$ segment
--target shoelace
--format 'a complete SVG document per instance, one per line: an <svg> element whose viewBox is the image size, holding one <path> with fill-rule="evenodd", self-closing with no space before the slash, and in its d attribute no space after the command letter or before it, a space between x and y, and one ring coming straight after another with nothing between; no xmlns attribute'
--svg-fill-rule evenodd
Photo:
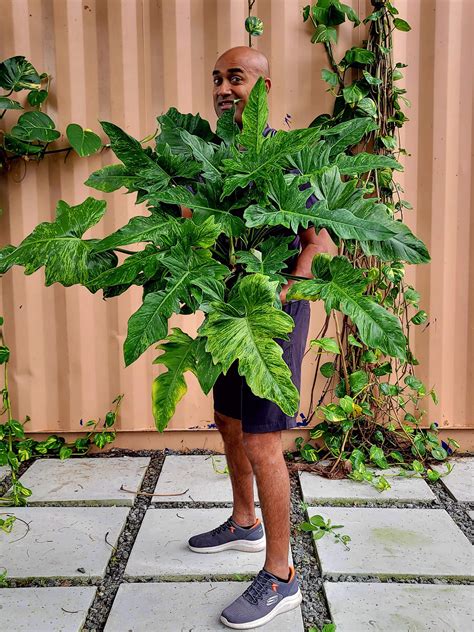
<svg viewBox="0 0 474 632"><path fill-rule="evenodd" d="M227 529L231 526L233 526L233 524L230 518L227 521L222 524L211 531L211 535L215 535Z"/></svg>
<svg viewBox="0 0 474 632"><path fill-rule="evenodd" d="M256 605L260 601L267 590L271 579L264 571L260 571L252 583L243 594L242 596L252 603Z"/></svg>

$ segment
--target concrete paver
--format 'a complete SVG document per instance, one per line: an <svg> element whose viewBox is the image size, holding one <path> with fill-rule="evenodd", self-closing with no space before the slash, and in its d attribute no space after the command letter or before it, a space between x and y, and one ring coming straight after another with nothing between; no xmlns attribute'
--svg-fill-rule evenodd
<svg viewBox="0 0 474 632"><path fill-rule="evenodd" d="M332 501L336 504L345 502L370 501L381 502L392 500L409 502L414 501L420 501L429 503L435 501L436 497L427 483L421 478L396 477L399 468L392 468L385 470L374 470L375 475L385 475L392 488L380 492L369 483L355 481L348 479L333 480L312 473L304 472L299 472L302 491L305 502L310 503L316 503L322 500Z"/></svg>
<svg viewBox="0 0 474 632"><path fill-rule="evenodd" d="M148 632L157 628L162 632L192 631L197 632L210 632L230 630L219 621L222 610L241 594L248 586L250 582L205 582L152 583L122 584L117 594L104 632L123 632L128 629L137 632ZM303 632L304 628L300 607L278 616L264 627L265 632Z"/></svg>
<svg viewBox="0 0 474 632"><path fill-rule="evenodd" d="M150 459L142 457L121 457L119 458L88 458L60 460L42 459L36 461L25 473L20 480L26 487L32 490L32 494L29 504L39 503L44 504L50 502L74 505L84 504L121 505L129 506L133 504L136 494L119 490L122 486L126 489L137 491L140 486Z"/></svg>
<svg viewBox="0 0 474 632"><path fill-rule="evenodd" d="M108 562L123 527L129 510L124 507L22 507L20 508L5 508L5 513L12 514L17 517L11 533L6 537L0 537L0 555L1 565L7 569L9 578L70 577L85 578L89 577L97 579L103 576Z"/></svg>
<svg viewBox="0 0 474 632"><path fill-rule="evenodd" d="M474 502L474 457L451 458L450 462L453 466L452 472L440 478L440 480L452 497L459 501L470 502ZM441 466L436 466L432 469L436 469L442 473L446 472L446 465Z"/></svg>
<svg viewBox="0 0 474 632"><path fill-rule="evenodd" d="M308 507L309 517L318 514L331 519L332 524L344 525L337 533L351 536L348 550L329 533L315 542L324 575L328 577L338 577L342 574L415 577L449 577L464 579L474 577L472 545L445 510L440 509L325 507Z"/></svg>
<svg viewBox="0 0 474 632"><path fill-rule="evenodd" d="M0 589L0 615L2 632L49 632L53 631L70 632L79 632L86 618L88 610L95 596L96 588L89 586L85 587L78 587L12 588Z"/></svg>
<svg viewBox="0 0 474 632"><path fill-rule="evenodd" d="M473 521L474 519L474 510L472 511L468 511L468 514Z"/></svg>
<svg viewBox="0 0 474 632"><path fill-rule="evenodd" d="M207 455L172 455L166 457L156 486L155 493L164 494L174 494L188 490L185 494L178 496L155 497L152 502L185 501L208 502L232 502L232 490L229 475L221 473L226 469L226 458L222 455L211 456ZM257 491L255 485L255 500L258 500Z"/></svg>
<svg viewBox="0 0 474 632"><path fill-rule="evenodd" d="M335 583L323 582L332 618L338 632L366 632L370 630L374 632L454 632L474 629L474 585L448 585L339 582Z"/></svg>
<svg viewBox="0 0 474 632"><path fill-rule="evenodd" d="M263 566L265 559L265 550L253 553L229 550L211 554L202 554L191 551L186 543L192 535L211 530L225 521L231 514L231 509L225 508L193 509L189 508L159 509L152 507L146 513L125 570L125 575L129 577L154 577L171 579L175 578L212 576L232 578L233 574L246 575L256 574ZM261 513L257 509L257 515L261 518Z"/></svg>

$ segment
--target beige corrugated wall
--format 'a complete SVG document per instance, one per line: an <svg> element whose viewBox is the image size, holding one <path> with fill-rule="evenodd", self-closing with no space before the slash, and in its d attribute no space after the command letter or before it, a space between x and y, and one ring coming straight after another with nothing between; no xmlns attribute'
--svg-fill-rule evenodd
<svg viewBox="0 0 474 632"><path fill-rule="evenodd" d="M396 60L409 63L404 82L413 105L401 137L409 152L401 182L415 210L406 212L406 221L429 246L433 263L409 270L409 278L422 294L421 307L429 312L429 326L413 327L419 376L439 393L439 407L427 402L428 419L448 428L464 447L474 448L472 411L474 332L472 321L474 295L472 197L472 40L474 3L470 0L396 0L395 4L414 29L409 33L396 33ZM198 112L215 123L211 97L211 72L215 58L228 47L248 43L243 24L247 13L247 0L0 0L0 59L24 54L39 71L52 75L51 93L45 109L62 132L71 121L102 133L98 120L113 121L138 139L154 131L156 116L172 105L185 112ZM121 445L148 447L154 445L185 446L216 445L215 432L184 433L180 431L198 426L206 429L212 417L211 399L203 396L191 375L188 392L164 437L154 433L150 405L150 384L159 369L151 364L156 352L152 348L126 370L121 353L129 315L140 305L140 290L106 301L82 288L44 287L43 270L29 277L16 268L1 279L1 311L13 357L10 380L12 397L19 419L30 414L29 430L39 432L80 432L79 420L103 415L117 393L125 393L120 420ZM18 244L40 221L52 221L59 198L76 205L90 195L107 199L108 209L105 219L88 234L98 238L125 224L136 211L132 198L119 192L103 195L82 184L93 170L117 160L105 150L101 155L83 159L62 154L49 156L38 165L19 163L7 177L0 176L0 244ZM253 42L270 58L273 82L270 94L271 124L283 128L285 114L291 114L294 127L304 126L332 105L319 74L326 63L322 46L310 44L311 28L301 21L301 0L257 0L253 12L265 21L265 34ZM315 365L310 353L305 360L302 410L306 412ZM359 42L363 30L344 25L340 30L340 51ZM179 316L171 323L193 334L200 318ZM323 308L313 305L312 334L316 334L323 320ZM18 115L10 111L0 122L0 130L10 126ZM367 15L370 2L352 0L360 15ZM64 136L49 148L66 146Z"/></svg>

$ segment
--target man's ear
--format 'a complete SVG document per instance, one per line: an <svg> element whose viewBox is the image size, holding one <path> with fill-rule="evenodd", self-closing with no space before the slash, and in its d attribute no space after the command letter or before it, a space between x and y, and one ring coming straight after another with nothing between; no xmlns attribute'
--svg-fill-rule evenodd
<svg viewBox="0 0 474 632"><path fill-rule="evenodd" d="M270 90L271 86L271 79L269 78L265 78L265 82L267 94Z"/></svg>

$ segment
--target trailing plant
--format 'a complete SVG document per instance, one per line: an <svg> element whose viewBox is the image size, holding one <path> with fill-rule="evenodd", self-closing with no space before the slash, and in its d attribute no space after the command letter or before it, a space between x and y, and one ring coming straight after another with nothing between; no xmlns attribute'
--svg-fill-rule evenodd
<svg viewBox="0 0 474 632"><path fill-rule="evenodd" d="M8 381L8 363L10 359L10 350L5 343L3 327L3 318L0 316L0 363L3 367L4 384L0 392L2 398L3 406L0 412L0 417L5 416L6 420L0 423L0 466L9 466L11 475L11 488L9 494L0 498L0 505L24 506L32 492L19 481L19 472L21 464L33 458L51 456L63 459L87 454L92 446L102 448L114 441L116 434L114 427L122 396L118 396L114 401L114 409L106 414L104 422L100 420L89 420L85 425L89 430L84 435L69 443L64 438L54 434L41 441L26 437L24 426L31 419L27 415L23 423L13 417ZM0 519L0 529L7 532L11 529L15 518L10 516L5 519Z"/></svg>
<svg viewBox="0 0 474 632"><path fill-rule="evenodd" d="M15 56L0 62L0 88L7 91L0 96L0 119L4 118L7 112L25 110L18 100L11 98L14 93L28 91L26 98L27 103L32 109L22 113L8 131L0 130L0 173L4 170L8 171L14 161L20 160L29 161L40 161L46 154L66 152L65 159L71 151L82 157L96 153L104 147L99 136L89 129L83 129L80 125L72 123L67 126L66 133L70 146L59 149L47 149L50 143L60 138L60 133L51 117L41 111L48 99L51 77L46 73L39 74L32 64L23 56Z"/></svg>
<svg viewBox="0 0 474 632"><path fill-rule="evenodd" d="M430 460L443 461L460 445L453 439L440 443L436 421L427 428L421 428L426 412L420 406L421 400L429 395L438 404L436 390L427 388L415 375L415 366L419 364L410 347L410 328L427 322L428 315L420 306L420 296L414 287L405 282L405 264L426 263L431 259L423 242L406 232L403 213L413 207L400 195L404 192L393 176L402 168L396 159L407 151L400 146L399 130L408 119L401 107L410 105L398 81L403 78L401 71L407 64L393 62L393 30L410 31L410 24L398 17L398 11L389 0L372 0L374 11L362 21L369 26L368 40L347 50L340 60L336 60L337 27L347 20L357 28L362 22L353 9L337 0L320 0L303 8L303 19L313 25L312 43L322 43L330 65L320 73L335 98L333 113L317 116L309 127L316 127L333 146L322 145L311 156L309 165L300 159L297 164L302 174L294 179L310 182L317 196L323 200L327 190L319 184L333 168L328 163L339 148L335 139L347 125L345 151L338 154L335 162L343 178L331 192L336 194L339 206L345 205L359 218L369 219L363 208L368 199L376 200L375 212L370 212L370 220L383 229L387 219L398 228L398 233L373 241L357 234L360 223L353 232L346 230L337 234L338 258L319 257L314 263L315 279L296 285L288 295L294 298L325 299L327 317L318 336L311 344L318 352L308 422L316 415L324 420L310 431L311 438L324 441L321 449L299 440L297 446L303 459L312 463L327 455L335 458L332 470L343 460L350 460L352 468L351 478L370 481L379 489L391 487L385 477L376 477L365 465L384 469L397 464L436 480L441 474L425 466ZM396 332L388 334L385 349L356 322L361 310L366 310L365 327L377 331L376 305L397 320ZM319 373L328 379L317 404L313 404L316 379ZM335 324L336 338L325 336L331 319ZM341 324L337 311L344 313ZM349 143L347 137L356 130Z"/></svg>
<svg viewBox="0 0 474 632"><path fill-rule="evenodd" d="M378 200L358 176L369 169L402 168L393 157L362 154L354 157L346 153L374 124L370 116L344 122L328 130L321 126L262 135L269 115L264 81L260 77L252 91L243 113L242 131L235 125L232 112L226 112L218 121L215 133L199 115L183 114L173 108L157 118L161 129L153 147L145 146L111 122L100 122L120 163L109 165L91 174L85 184L107 193L123 187L146 205L147 215L135 215L125 226L101 239L84 238L84 233L100 221L106 210L106 202L90 197L75 207L59 200L55 221L42 223L17 246L8 245L0 251L0 271L4 273L13 265L22 265L28 275L44 266L47 286L57 282L65 286L81 284L94 293L102 289L104 299L120 295L134 284L143 287L143 303L130 318L124 348L125 365L130 365L152 345L164 340L158 347L162 352L154 362L168 369L153 381L152 408L157 428L163 431L186 390L185 371L193 371L206 394L219 376L237 360L240 373L256 395L273 401L289 416L298 412L298 394L275 338L286 338L295 323L282 309L278 293L289 278L296 281L288 298L304 297L323 301L328 314L339 312L350 315L359 344L406 363L411 352L397 315L385 308L383 298L374 293L370 268L354 268L343 247L346 242L356 244L361 252L385 260L384 248L399 247L410 261L414 249L424 261L429 259L425 245ZM294 253L288 245L296 231L313 226L318 231L324 226L340 249L339 256L317 255L313 262L314 281L296 279L286 267ZM173 313L189 314L199 312L204 316L195 339L177 327L168 334L168 320ZM348 374L343 386L361 394L367 384ZM361 423L368 408L363 401L351 405ZM192 209L191 219L181 218L181 206ZM307 209L306 202L313 192L319 200ZM146 244L133 251L123 246Z"/></svg>

